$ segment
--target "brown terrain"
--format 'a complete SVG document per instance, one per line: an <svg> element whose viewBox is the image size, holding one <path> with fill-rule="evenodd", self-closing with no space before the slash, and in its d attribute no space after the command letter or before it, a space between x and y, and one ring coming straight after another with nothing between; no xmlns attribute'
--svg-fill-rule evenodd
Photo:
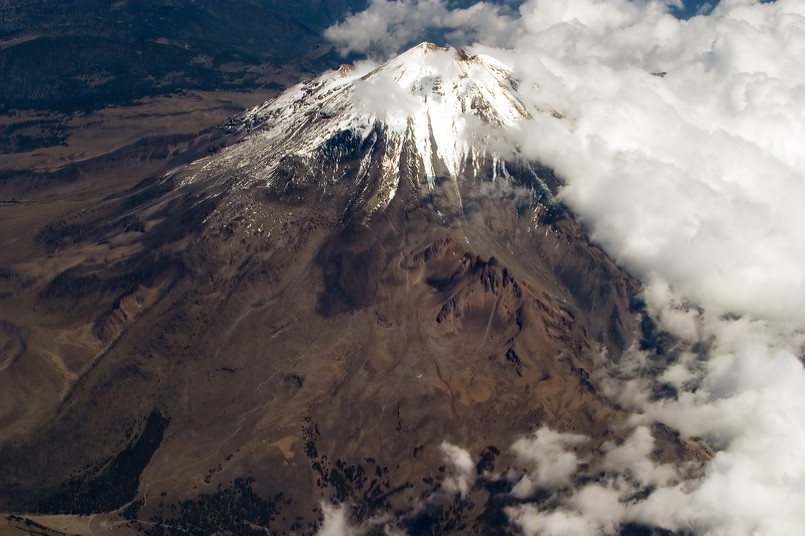
<svg viewBox="0 0 805 536"><path fill-rule="evenodd" d="M456 214L446 186L425 199L419 194L412 162L402 162L400 187L389 208L370 214L363 212L349 177L357 173L359 157L343 157L346 179L235 190L223 175L182 187L167 170L236 143L242 134L211 126L270 95L201 93L77 117L70 145L0 157L6 173L0 188L0 511L13 512L0 521L0 533L91 534L251 533L312 534L321 520L321 502L350 503L353 522L367 522L383 512L395 512L413 533L506 534L506 490L480 478L468 497L433 500L448 472L440 446L444 440L468 450L478 462L478 475L502 473L515 462L507 448L518 438L542 426L592 437L590 449L629 436L625 413L596 387L602 358L616 360L629 345L641 343L638 284L589 241L583 230L560 205L538 202L530 189L486 180L468 181L462 194L468 208ZM677 461L703 459L702 451L665 434L655 455Z"/></svg>

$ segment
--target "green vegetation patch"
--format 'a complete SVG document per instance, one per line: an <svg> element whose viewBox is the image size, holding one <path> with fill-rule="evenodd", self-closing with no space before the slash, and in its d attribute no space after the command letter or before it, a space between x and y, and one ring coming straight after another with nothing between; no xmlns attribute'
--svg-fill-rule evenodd
<svg viewBox="0 0 805 536"><path fill-rule="evenodd" d="M169 419L154 411L149 416L140 436L102 468L97 474L82 478L74 478L64 482L54 494L41 502L35 510L44 513L88 515L93 513L110 511L121 507L134 500L139 486L140 476L161 443Z"/></svg>

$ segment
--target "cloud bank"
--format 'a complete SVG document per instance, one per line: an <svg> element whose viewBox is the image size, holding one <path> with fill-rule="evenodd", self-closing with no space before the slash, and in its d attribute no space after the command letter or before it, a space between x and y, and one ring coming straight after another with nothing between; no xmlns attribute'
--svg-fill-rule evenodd
<svg viewBox="0 0 805 536"><path fill-rule="evenodd" d="M635 350L610 384L613 395L634 411L635 434L621 447L612 447L602 458L608 474L621 476L569 492L547 512L528 504L509 511L510 519L527 534L611 534L621 522L638 521L673 530L691 530L699 534L805 534L805 372L802 364L805 340L805 125L805 1L785 0L762 4L751 0L723 0L708 14L682 21L669 15L669 1L527 0L515 14L483 2L464 9L450 9L444 1L372 1L368 9L331 28L327 35L341 51L390 54L433 31L443 31L472 52L488 54L510 65L535 119L521 124L514 140L525 155L552 167L567 181L561 196L599 244L616 260L644 282L647 309L660 326L680 338L659 378L644 375L646 356ZM653 439L645 426L656 421L670 425L687 437L701 436L718 449L703 477L677 482L671 469L652 463L648 457ZM525 497L539 482L561 489L578 465L572 442L545 430L513 446L518 457L535 465L518 491ZM675 398L651 401L646 395L657 380L673 385L679 392ZM541 473L540 460L553 459L555 474ZM652 490L643 499L628 498L634 489Z"/></svg>
<svg viewBox="0 0 805 536"><path fill-rule="evenodd" d="M433 30L438 30L451 43L463 45L468 44L483 36L505 32L512 22L503 12L500 6L482 1L464 9L448 9L445 2L437 0L403 1L371 0L368 8L327 29L324 36L335 44L338 51L343 55L356 52L383 59L399 51L404 47L424 38Z"/></svg>

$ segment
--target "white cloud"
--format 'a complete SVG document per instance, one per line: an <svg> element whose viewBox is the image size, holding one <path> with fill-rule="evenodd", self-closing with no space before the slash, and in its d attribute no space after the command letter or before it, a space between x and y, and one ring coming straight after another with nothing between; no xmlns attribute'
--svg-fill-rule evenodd
<svg viewBox="0 0 805 536"><path fill-rule="evenodd" d="M516 140L524 153L554 168L568 183L560 196L610 255L645 282L648 310L663 328L683 339L682 349L706 348L703 359L688 351L661 376L681 390L676 400L648 401L649 380L639 377L641 357L635 353L631 381L618 387L637 414L634 425L662 421L680 430L684 437L702 436L720 449L701 480L674 484L668 472L651 464L647 450L653 439L639 428L621 447L610 447L604 456L610 471L660 486L643 501L635 503L609 521L588 509L581 491L551 511L528 505L509 511L526 534L609 530L607 524L630 519L707 534L805 534L805 372L802 365L805 324L805 126L805 1L785 0L762 4L752 0L723 0L710 14L680 21L667 14L665 2L527 0L514 17L487 6L450 11L443 2L373 2L368 9L330 33L343 52L366 49L388 51L421 37L416 28L456 30L458 38L475 40L471 50L491 55L512 66L522 95L532 108L535 121L522 123ZM570 477L576 464L572 447L554 449L555 474L532 472L520 490L524 497L538 481L557 484ZM369 35L349 38L342 34L370 15L376 17ZM625 500L616 480L601 485ZM478 24L473 8L488 20Z"/></svg>
<svg viewBox="0 0 805 536"><path fill-rule="evenodd" d="M673 481L677 476L673 466L663 464L659 465L652 461L650 456L655 446L655 440L646 426L638 426L622 444L617 446L611 443L605 444L603 448L605 452L602 464L603 469L628 476L636 481L639 485L644 487L651 486L666 485Z"/></svg>
<svg viewBox="0 0 805 536"><path fill-rule="evenodd" d="M519 498L525 498L532 494L536 489L542 487L555 488L569 484L572 477L576 470L580 460L572 448L586 441L586 437L580 435L556 432L544 426L530 436L519 439L511 446L511 451L518 462L529 469L512 491L512 495Z"/></svg>
<svg viewBox="0 0 805 536"><path fill-rule="evenodd" d="M324 518L323 522L316 534L318 536L357 536L362 533L348 523L348 509L346 505L342 505L334 506L323 502L321 506Z"/></svg>
<svg viewBox="0 0 805 536"><path fill-rule="evenodd" d="M472 42L480 35L504 34L512 22L500 12L500 8L491 4L480 2L465 9L448 9L443 2L435 0L392 1L382 0L371 0L368 8L329 28L325 35L336 47L341 54L346 55L353 51L386 57L423 38L428 31L438 29L446 32L451 43L463 45Z"/></svg>
<svg viewBox="0 0 805 536"><path fill-rule="evenodd" d="M655 8L630 4L622 13L611 4L593 3L594 14L603 9L620 12L593 26L583 25L584 17L552 22L547 29L522 36L511 56L517 74L536 81L549 70L550 85L532 91L539 100L559 100L568 119L532 123L533 134L521 142L525 150L551 164L569 180L562 197L589 225L593 235L618 261L645 279L654 274L685 296L716 314L731 311L781 319L805 314L805 279L799 267L805 253L800 202L804 194L802 141L805 137L805 71L800 58L805 57L805 16L786 12L785 7L733 2L734 10L723 5L710 16L679 22ZM525 26L535 17L545 24L541 9L554 3L529 2L523 8ZM666 47L655 35L655 28L673 28L660 33L677 37ZM602 32L616 36L617 44L600 40ZM664 79L648 74L655 71L669 71ZM760 71L762 58L775 65ZM586 2L573 2L577 10Z"/></svg>
<svg viewBox="0 0 805 536"><path fill-rule="evenodd" d="M441 446L444 456L444 460L449 466L449 473L442 483L442 490L451 495L459 494L462 498L467 496L475 480L476 472L475 464L469 452L455 445L446 442L442 442Z"/></svg>
<svg viewBox="0 0 805 536"><path fill-rule="evenodd" d="M590 484L578 491L569 501L573 508L596 526L598 534L608 534L615 533L623 519L626 508L621 502L621 498L618 492L613 489L597 484Z"/></svg>
<svg viewBox="0 0 805 536"><path fill-rule="evenodd" d="M567 535L582 536L598 536L602 534L591 521L575 512L559 510L544 512L538 510L534 505L524 505L517 507L511 507L506 510L512 522L517 525L526 536L563 536Z"/></svg>
<svg viewBox="0 0 805 536"><path fill-rule="evenodd" d="M640 519L649 506L633 498L648 492L656 486L668 486L677 479L677 472L672 466L652 463L650 457L655 445L653 436L646 427L638 426L621 444L609 442L602 445L603 457L590 456L585 461L590 467L581 468L575 449L590 450L592 440L586 436L559 433L544 427L533 435L516 441L510 448L519 464L526 464L526 471L512 488L511 495L520 499L528 499L538 488L541 492L540 506L528 503L506 509L511 521L525 534L616 534L624 522ZM592 475L598 480L574 490L578 482L588 481Z"/></svg>

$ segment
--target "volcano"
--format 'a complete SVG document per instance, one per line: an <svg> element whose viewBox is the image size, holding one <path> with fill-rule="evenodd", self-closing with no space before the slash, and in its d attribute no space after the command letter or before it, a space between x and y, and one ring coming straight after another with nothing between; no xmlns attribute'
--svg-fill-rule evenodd
<svg viewBox="0 0 805 536"><path fill-rule="evenodd" d="M550 169L522 158L506 133L546 112L525 106L508 67L491 58L424 43L373 70L345 65L222 124L206 155L83 210L56 219L35 234L43 259L14 263L2 269L0 448L1 510L89 516L86 533L150 533L314 534L336 512L364 533L455 534L505 534L513 532L504 512L509 505L540 501L539 489L513 494L514 474L523 474L510 445L541 428L588 436L589 471L574 478L595 478L595 451L608 441L617 444L632 433L627 414L604 394L599 384L607 367L632 346L662 346L640 309L639 284L597 248L556 197L562 182ZM708 450L659 425L654 428L654 459L696 466Z"/></svg>

